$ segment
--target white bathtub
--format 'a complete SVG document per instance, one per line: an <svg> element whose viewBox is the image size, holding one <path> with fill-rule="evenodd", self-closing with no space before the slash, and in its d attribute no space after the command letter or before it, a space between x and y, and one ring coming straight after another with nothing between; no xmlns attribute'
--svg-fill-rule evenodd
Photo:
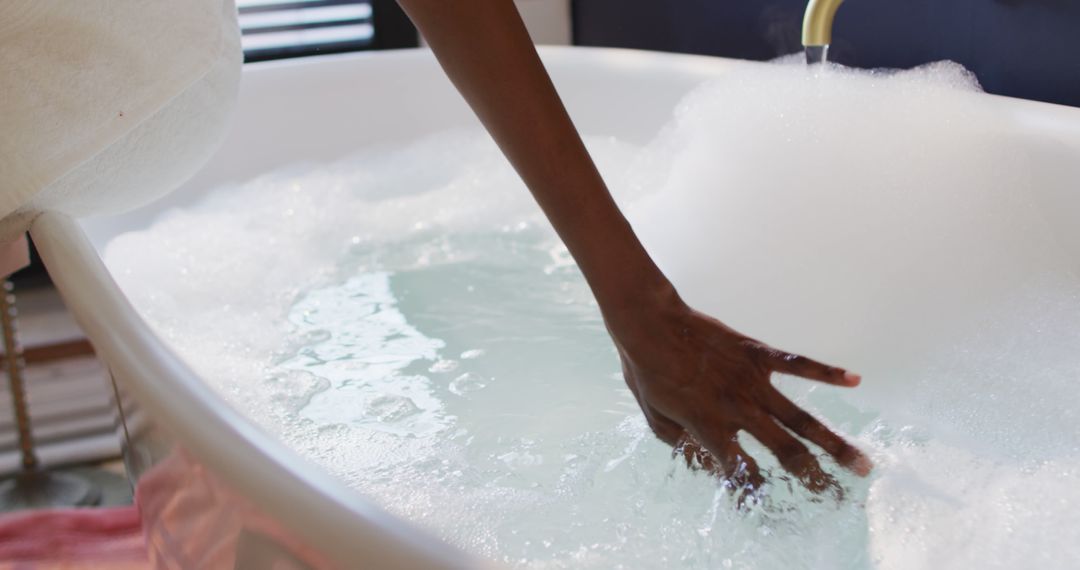
<svg viewBox="0 0 1080 570"><path fill-rule="evenodd" d="M190 183L158 202L125 215L78 221L56 214L43 215L32 227L32 235L57 287L115 376L127 439L125 447L130 470L139 477L165 458L175 463L179 452L186 469L203 473L224 493L184 515L191 520L223 519L254 504L253 511L281 529L244 537L244 516L223 531L234 544L237 568L261 568L283 551L310 550L326 566L348 568L448 568L486 565L389 515L279 443L229 407L153 334L124 298L99 258L106 243L117 234L147 227L160 212L197 201L204 192L223 183L244 181L281 165L302 160L329 161L367 144L409 140L424 134L477 122L426 50L411 50L252 65L246 68L233 130L216 156ZM670 115L671 107L692 87L731 68L731 60L606 49L546 48L541 53L579 129L586 134L610 134L636 143L649 140ZM1037 166L1060 184L1047 193L1056 223L1076 225L1080 210L1080 160L1080 110L994 96L993 101L1030 144ZM163 568L184 564L167 552L200 543L191 530L173 521L151 532L151 554ZM191 481L164 478L165 484L180 487Z"/></svg>

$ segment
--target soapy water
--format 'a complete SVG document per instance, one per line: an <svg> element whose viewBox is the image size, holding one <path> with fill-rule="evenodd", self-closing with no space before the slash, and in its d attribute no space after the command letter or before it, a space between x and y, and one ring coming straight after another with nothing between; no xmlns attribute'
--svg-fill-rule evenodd
<svg viewBox="0 0 1080 570"><path fill-rule="evenodd" d="M1080 304L1075 235L1048 222L1041 193L1054 183L1029 166L1026 148L962 69L942 64L895 74L749 65L690 93L657 139L640 149L611 138L586 139L606 179L652 254L690 303L754 337L861 372L865 385L850 391L779 377L780 389L873 455L877 469L865 480L831 467L846 490L843 502L814 496L790 481L752 437L743 442L771 474L762 503L742 511L710 476L686 470L650 432L619 374L619 365L594 303L576 267L494 145L479 130L441 133L402 148L367 149L338 164L296 167L210 194L202 204L165 216L148 229L116 238L105 259L128 296L158 332L233 404L296 449L387 508L434 531L454 545L512 565L543 568L1070 568L1080 563L1079 491Z"/></svg>

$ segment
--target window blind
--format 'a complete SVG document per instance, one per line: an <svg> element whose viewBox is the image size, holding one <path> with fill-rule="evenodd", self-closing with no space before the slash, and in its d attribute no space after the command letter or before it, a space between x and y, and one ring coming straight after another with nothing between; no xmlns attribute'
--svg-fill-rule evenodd
<svg viewBox="0 0 1080 570"><path fill-rule="evenodd" d="M372 0L238 0L239 22L242 34L242 44L247 61L374 48L376 39L375 10Z"/></svg>

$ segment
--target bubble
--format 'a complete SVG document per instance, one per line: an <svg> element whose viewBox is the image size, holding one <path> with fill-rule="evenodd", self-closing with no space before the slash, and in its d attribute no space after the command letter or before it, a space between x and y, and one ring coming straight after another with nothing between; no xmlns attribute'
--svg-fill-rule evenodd
<svg viewBox="0 0 1080 570"><path fill-rule="evenodd" d="M463 396L469 393L482 389L487 386L487 380L472 372L468 372L455 378L449 385L449 390L456 395Z"/></svg>
<svg viewBox="0 0 1080 570"><path fill-rule="evenodd" d="M383 395L374 398L367 403L366 413L382 422L391 423L404 419L422 412L420 408L411 398L401 396Z"/></svg>

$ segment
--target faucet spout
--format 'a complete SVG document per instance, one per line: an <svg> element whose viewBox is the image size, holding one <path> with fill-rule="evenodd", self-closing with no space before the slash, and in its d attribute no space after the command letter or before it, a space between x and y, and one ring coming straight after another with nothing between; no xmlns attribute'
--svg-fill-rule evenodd
<svg viewBox="0 0 1080 570"><path fill-rule="evenodd" d="M802 42L805 47L827 47L831 42L833 22L836 13L843 0L810 0L805 11L802 34Z"/></svg>

